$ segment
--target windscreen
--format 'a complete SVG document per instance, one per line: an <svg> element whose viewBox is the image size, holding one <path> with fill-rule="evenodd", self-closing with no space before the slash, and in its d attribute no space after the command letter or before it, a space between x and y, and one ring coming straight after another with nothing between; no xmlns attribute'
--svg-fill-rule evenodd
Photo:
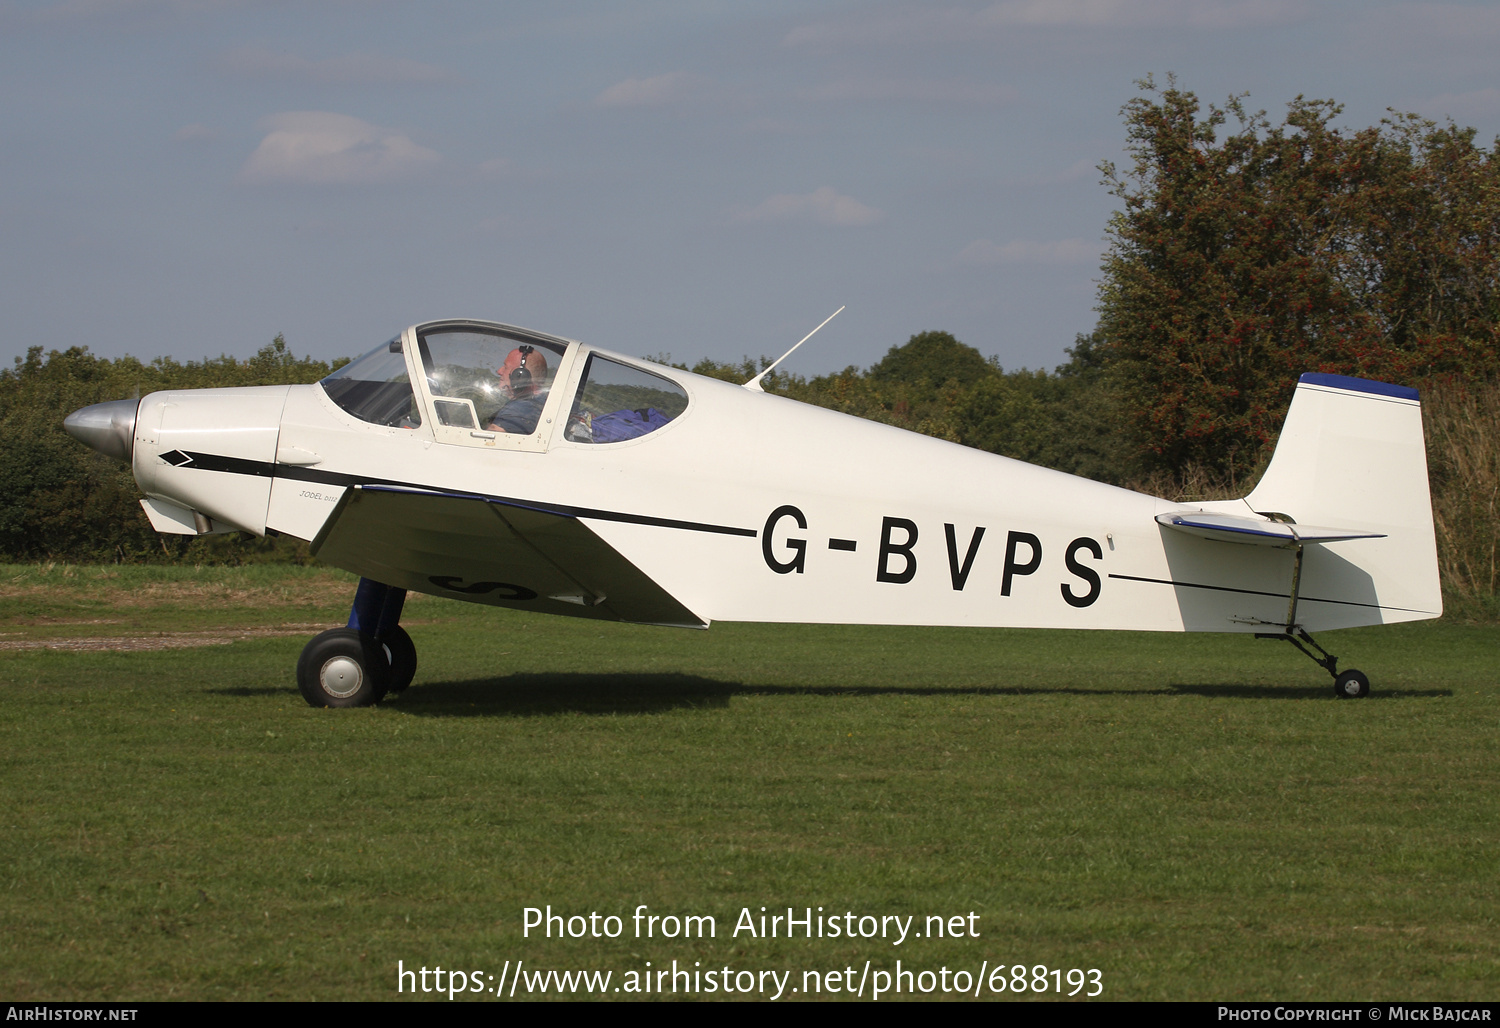
<svg viewBox="0 0 1500 1028"><path fill-rule="evenodd" d="M364 421L392 427L414 428L422 424L409 376L399 336L342 367L320 382L328 396L343 410Z"/></svg>

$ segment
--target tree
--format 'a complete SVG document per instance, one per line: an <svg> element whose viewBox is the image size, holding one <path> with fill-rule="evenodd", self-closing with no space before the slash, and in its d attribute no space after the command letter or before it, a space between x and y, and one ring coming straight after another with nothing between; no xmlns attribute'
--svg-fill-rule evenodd
<svg viewBox="0 0 1500 1028"><path fill-rule="evenodd" d="M928 331L912 335L904 345L892 346L884 357L863 374L852 365L841 372L804 381L790 378L777 386L777 391L796 399L941 438L959 442L959 432L953 416L956 408L976 385L1002 374L999 366L946 331Z"/></svg>
<svg viewBox="0 0 1500 1028"><path fill-rule="evenodd" d="M977 349L962 343L946 331L926 331L911 336L906 344L891 347L885 356L868 370L868 376L874 382L907 387L928 398L951 381L967 388L994 374L997 369Z"/></svg>
<svg viewBox="0 0 1500 1028"><path fill-rule="evenodd" d="M47 559L104 562L189 558L199 562L255 560L289 548L277 540L243 540L236 536L162 538L152 530L139 505L139 496L129 466L88 449L65 434L61 425L66 414L90 404L174 388L201 388L310 382L324 377L337 365L293 355L280 335L244 362L228 356L183 363L162 357L146 365L133 357L105 360L80 347L45 353L35 346L10 369L0 370L0 530L0 557L12 560Z"/></svg>
<svg viewBox="0 0 1500 1028"><path fill-rule="evenodd" d="M1120 457L1117 392L1098 357L1100 340L1097 334L1089 336L1079 335L1068 352L1071 360L1052 373L1022 369L982 379L955 404L953 415L957 440L963 444L1058 470L1116 484L1123 484L1134 469Z"/></svg>
<svg viewBox="0 0 1500 1028"><path fill-rule="evenodd" d="M1203 465L1224 479L1242 478L1266 456L1300 372L1319 371L1409 383L1441 376L1490 375L1500 369L1500 289L1496 289L1500 233L1500 161L1474 144L1474 132L1401 114L1352 134L1333 125L1342 108L1331 101L1296 98L1280 126L1246 109L1240 96L1202 112L1196 96L1169 83L1160 91L1150 79L1123 110L1132 165L1123 173L1107 162L1100 169L1124 207L1111 218L1099 305L1106 362L1132 416L1135 444L1148 470Z"/></svg>

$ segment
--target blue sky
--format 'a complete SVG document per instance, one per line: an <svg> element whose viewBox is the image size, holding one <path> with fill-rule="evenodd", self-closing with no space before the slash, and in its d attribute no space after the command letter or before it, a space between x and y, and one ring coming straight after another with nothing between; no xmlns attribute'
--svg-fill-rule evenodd
<svg viewBox="0 0 1500 1028"><path fill-rule="evenodd" d="M782 352L842 303L849 308L788 362L805 375L870 363L917 331L945 329L1011 368L1059 364L1076 333L1092 329L1099 257L1114 200L1098 182L1097 163L1122 157L1121 108L1144 75L1171 73L1207 102L1241 92L1275 117L1296 94L1342 101L1346 126L1373 125L1389 106L1475 126L1487 146L1500 130L1500 4L1290 0L1005 0L975 3L826 2L400 3L375 0L0 0L0 306L9 327L0 361L33 347L87 346L100 355L247 356L281 331L297 353L356 355L417 320L460 315L512 322L639 355L726 359Z"/></svg>

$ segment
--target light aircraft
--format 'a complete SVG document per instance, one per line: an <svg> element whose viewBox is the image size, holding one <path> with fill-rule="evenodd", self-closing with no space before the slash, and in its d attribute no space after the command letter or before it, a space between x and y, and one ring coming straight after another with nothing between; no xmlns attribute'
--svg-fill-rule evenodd
<svg viewBox="0 0 1500 1028"><path fill-rule="evenodd" d="M96 450L129 461L156 531L199 536L236 530L306 539L319 560L361 576L348 624L312 638L297 663L298 688L313 706L366 706L412 681L418 654L399 620L407 591L559 615L699 629L724 621L1237 632L1290 641L1332 674L1337 697L1366 696L1370 681L1317 645L1310 632L1438 617L1442 609L1418 393L1406 387L1318 373L1301 376L1269 469L1246 498L1180 504L816 407L710 378L506 324L449 319L414 325L316 384L164 392L87 407L66 418L67 431Z"/></svg>

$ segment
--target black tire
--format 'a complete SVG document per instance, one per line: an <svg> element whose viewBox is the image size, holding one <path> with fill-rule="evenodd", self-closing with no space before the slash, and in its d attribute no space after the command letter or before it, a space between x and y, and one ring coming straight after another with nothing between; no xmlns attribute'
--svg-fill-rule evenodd
<svg viewBox="0 0 1500 1028"><path fill-rule="evenodd" d="M315 707L356 707L376 704L385 694L391 676L384 649L368 636L347 627L324 632L313 638L304 649L298 661L297 672L299 690L308 703Z"/></svg>
<svg viewBox="0 0 1500 1028"><path fill-rule="evenodd" d="M1370 691L1369 679L1360 670L1348 669L1335 677L1334 691L1337 698L1361 698L1367 696Z"/></svg>
<svg viewBox="0 0 1500 1028"><path fill-rule="evenodd" d="M399 693L411 683L417 670L418 662L416 647L408 633L399 625L392 628L380 636L379 642L389 663L389 670L387 688L388 693Z"/></svg>

